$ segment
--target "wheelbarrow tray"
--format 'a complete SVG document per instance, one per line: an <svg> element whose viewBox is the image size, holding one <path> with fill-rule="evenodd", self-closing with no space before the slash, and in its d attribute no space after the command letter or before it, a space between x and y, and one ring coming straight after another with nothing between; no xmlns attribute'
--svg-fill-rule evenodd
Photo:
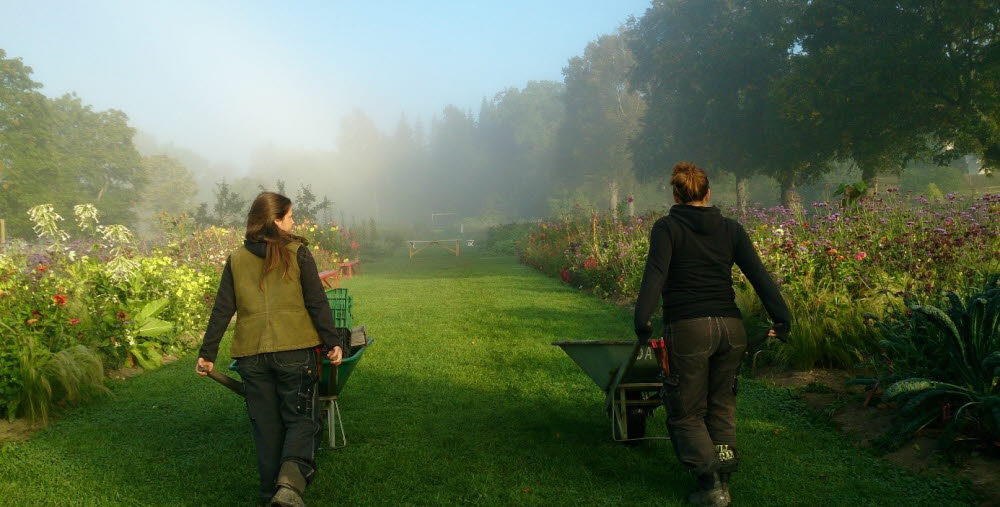
<svg viewBox="0 0 1000 507"><path fill-rule="evenodd" d="M581 340L552 342L559 347L606 393L621 383L643 383L656 382L660 369L652 349L648 343L640 345L636 340ZM624 367L625 371L619 376L619 370Z"/></svg>
<svg viewBox="0 0 1000 507"><path fill-rule="evenodd" d="M558 346L606 393L605 407L612 419L612 438L616 441L632 445L642 440L660 440L664 437L645 437L646 419L662 403L656 393L662 388L660 364L650 344L631 340L584 340L553 342Z"/></svg>
<svg viewBox="0 0 1000 507"><path fill-rule="evenodd" d="M342 360L341 364L334 369L328 358L324 357L321 371L319 387L320 396L339 396L351 374L359 363L365 351L375 340L369 337L366 344L354 349L351 356Z"/></svg>

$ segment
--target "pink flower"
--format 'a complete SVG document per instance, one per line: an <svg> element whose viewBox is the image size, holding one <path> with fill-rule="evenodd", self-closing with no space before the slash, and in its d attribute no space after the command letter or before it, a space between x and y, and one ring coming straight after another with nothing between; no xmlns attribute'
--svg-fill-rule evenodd
<svg viewBox="0 0 1000 507"><path fill-rule="evenodd" d="M567 268L563 267L559 272L561 279L567 284L572 282L572 275Z"/></svg>
<svg viewBox="0 0 1000 507"><path fill-rule="evenodd" d="M855 260L860 261L866 258L867 257L867 253L863 251L859 251L855 256Z"/></svg>

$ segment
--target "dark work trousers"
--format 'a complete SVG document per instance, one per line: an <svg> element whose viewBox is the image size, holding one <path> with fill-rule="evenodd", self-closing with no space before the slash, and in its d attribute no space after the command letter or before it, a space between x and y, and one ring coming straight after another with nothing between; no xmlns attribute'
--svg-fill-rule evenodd
<svg viewBox="0 0 1000 507"><path fill-rule="evenodd" d="M702 317L673 322L666 326L665 337L669 355L670 375L664 381L664 401L668 415L667 426L678 458L695 476L713 472L728 473L735 472L738 464L735 435L736 395L737 385L736 376L747 345L745 332L741 319L729 317Z"/></svg>
<svg viewBox="0 0 1000 507"><path fill-rule="evenodd" d="M321 429L316 412L318 408L318 356L313 348L258 354L237 359L240 375L245 383L246 403L255 441L260 482L260 498L266 503L276 492L275 482L282 464L290 460L296 463L308 483L314 477L316 443Z"/></svg>

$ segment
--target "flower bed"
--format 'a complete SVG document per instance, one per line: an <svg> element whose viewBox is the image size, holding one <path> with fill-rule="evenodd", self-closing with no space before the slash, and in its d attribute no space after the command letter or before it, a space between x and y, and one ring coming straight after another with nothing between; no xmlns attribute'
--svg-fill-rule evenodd
<svg viewBox="0 0 1000 507"><path fill-rule="evenodd" d="M891 191L861 201L844 205L814 202L805 213L797 215L782 207L753 210L739 219L755 243L765 265L779 284L797 320L788 345L775 349L777 360L800 369L820 365L847 368L862 360L878 337L877 330L866 322L900 308L900 296L906 294L923 300L945 290L967 291L969 287L981 287L990 273L1000 272L1000 194L970 198L952 194L937 200ZM518 256L525 263L577 287L593 291L597 296L628 302L636 297L648 248L648 233L660 213L634 217L594 215L585 218L577 217L538 223L518 245ZM747 319L760 325L767 318L743 275L734 267L737 301Z"/></svg>
<svg viewBox="0 0 1000 507"><path fill-rule="evenodd" d="M48 206L33 207L31 213L39 239L37 243L14 242L0 251L0 365L0 417L12 418L19 416L44 421L52 404L78 401L104 391L104 371L129 366L151 369L161 365L164 354L177 355L197 347L212 304L227 254L243 243L243 233L235 229L214 227L195 229L183 219L164 218L166 241L140 248L129 230L119 225L98 226L97 210L90 206L78 206L75 212L77 223L74 239L58 225L63 219ZM335 226L328 227L330 235L313 239L316 247L344 239ZM324 248L313 252L320 266L331 266L337 256ZM305 223L301 232L315 232L317 225ZM351 252L350 242L336 244Z"/></svg>

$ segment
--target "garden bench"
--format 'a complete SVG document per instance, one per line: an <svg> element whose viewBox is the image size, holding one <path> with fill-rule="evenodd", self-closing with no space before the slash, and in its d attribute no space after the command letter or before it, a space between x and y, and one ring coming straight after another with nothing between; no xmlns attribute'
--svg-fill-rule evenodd
<svg viewBox="0 0 1000 507"><path fill-rule="evenodd" d="M356 270L360 271L360 261L356 260L351 261L339 263L337 265L341 275L342 274L348 279L352 278L354 271Z"/></svg>
<svg viewBox="0 0 1000 507"><path fill-rule="evenodd" d="M339 288L340 269L339 267L336 269L324 271L319 273L319 277L324 286L328 288ZM332 286L331 284L330 279L333 279Z"/></svg>
<svg viewBox="0 0 1000 507"><path fill-rule="evenodd" d="M432 245L436 245L458 256L460 255L460 239L445 239L443 240L407 240L409 256L412 259L416 254ZM447 244L454 244L453 249L445 244Z"/></svg>

